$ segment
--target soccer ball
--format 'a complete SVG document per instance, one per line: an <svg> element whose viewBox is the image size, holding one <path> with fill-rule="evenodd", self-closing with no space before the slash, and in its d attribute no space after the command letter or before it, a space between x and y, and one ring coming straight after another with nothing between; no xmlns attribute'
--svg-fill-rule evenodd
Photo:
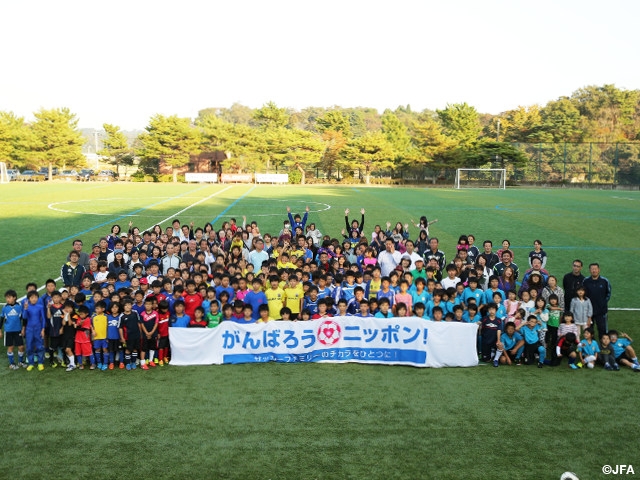
<svg viewBox="0 0 640 480"><path fill-rule="evenodd" d="M568 472L565 472L561 475L560 480L579 480L579 479L575 473L566 471Z"/></svg>
<svg viewBox="0 0 640 480"><path fill-rule="evenodd" d="M319 327L317 331L317 337L319 342L324 345L333 345L340 339L341 335L341 330L340 325L332 321L324 321Z"/></svg>

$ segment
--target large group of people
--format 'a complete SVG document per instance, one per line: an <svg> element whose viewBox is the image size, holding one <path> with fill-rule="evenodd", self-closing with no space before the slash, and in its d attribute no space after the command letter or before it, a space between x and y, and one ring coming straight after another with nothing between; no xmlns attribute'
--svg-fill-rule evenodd
<svg viewBox="0 0 640 480"><path fill-rule="evenodd" d="M560 278L547 272L547 255L539 238L533 241L533 250L517 262L509 241L504 239L495 253L492 240L484 240L479 247L473 234L460 234L452 260L448 260L436 237L428 229L436 221L421 217L418 222L377 225L365 231L365 209L360 209L360 218L351 219L347 208L341 240L322 233L308 220L309 210L295 216L287 206L287 218L278 232L262 233L257 222L228 220L217 231L210 222L201 227L175 220L166 229L158 225L143 231L130 222L126 231L116 224L86 252L82 239L76 239L61 269L61 281L47 280L44 293L39 295L36 283L28 283L24 299L14 289L7 291L0 317L10 369L44 370L45 358L52 367L64 366L68 372L77 369L135 369L169 365L170 355L169 328L216 328L221 322L258 323L273 321L305 321L334 316L374 317L382 321L395 317L415 316L430 321L478 323L478 359L496 366L520 364L559 365L564 358L571 368L600 366L615 371L622 365L640 372L640 367L628 335L608 329L607 310L612 287L595 262L589 265L589 276L582 275L583 261L573 260L572 271Z"/></svg>

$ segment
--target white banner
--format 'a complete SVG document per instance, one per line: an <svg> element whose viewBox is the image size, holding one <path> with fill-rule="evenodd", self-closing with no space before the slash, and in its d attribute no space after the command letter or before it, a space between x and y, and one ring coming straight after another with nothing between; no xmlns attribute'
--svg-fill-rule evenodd
<svg viewBox="0 0 640 480"><path fill-rule="evenodd" d="M217 173L208 173L186 172L185 175L185 181L191 183L189 182L212 183L217 183L218 179Z"/></svg>
<svg viewBox="0 0 640 480"><path fill-rule="evenodd" d="M255 179L256 183L288 183L289 179L288 174L255 174Z"/></svg>
<svg viewBox="0 0 640 480"><path fill-rule="evenodd" d="M421 367L468 367L478 365L476 349L477 324L446 322L433 322L414 317L385 319L350 317L334 317L325 319L304 322L274 321L263 324L241 324L233 322L224 322L214 329L192 328L170 328L171 365L205 365L231 363L289 362L322 362L337 363L350 362L416 366Z"/></svg>

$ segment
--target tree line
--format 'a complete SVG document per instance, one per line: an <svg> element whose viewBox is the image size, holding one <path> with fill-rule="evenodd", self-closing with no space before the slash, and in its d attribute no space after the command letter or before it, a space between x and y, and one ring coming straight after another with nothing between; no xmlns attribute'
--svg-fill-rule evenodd
<svg viewBox="0 0 640 480"><path fill-rule="evenodd" d="M298 111L279 107L271 102L255 110L237 103L228 108L210 108L201 110L195 119L154 114L145 130L131 143L117 125L104 124L103 147L98 153L113 166L132 165L138 159L141 169L154 170L160 160L175 170L188 164L192 156L203 152L224 151L223 171L250 172L282 167L300 173L302 182L307 171L317 168L330 177L338 171L359 171L367 180L376 171L428 167L432 169L491 166L505 168L509 165L524 168L531 159L518 144L599 142L610 143L640 141L640 90L628 90L605 85L583 87L569 96L550 101L546 105L521 106L497 115L482 114L466 103L449 104L442 110L414 112L409 105L380 113L373 108L311 107ZM64 167L84 166L85 162L81 149L85 141L78 129L76 116L66 108L40 110L34 114L34 121L28 122L10 112L0 112L0 159L15 168L51 166Z"/></svg>

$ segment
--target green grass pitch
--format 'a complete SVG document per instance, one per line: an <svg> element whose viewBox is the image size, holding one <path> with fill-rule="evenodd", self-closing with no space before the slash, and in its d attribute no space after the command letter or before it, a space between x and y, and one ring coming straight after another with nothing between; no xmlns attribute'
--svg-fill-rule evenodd
<svg viewBox="0 0 640 480"><path fill-rule="evenodd" d="M151 371L66 372L47 368L44 372L8 371L4 349L0 350L3 441L0 478L228 478L251 479L384 478L459 478L534 479L559 478L563 471L573 471L581 478L602 478L602 465L634 464L640 442L637 396L639 376L628 370L616 372L524 367L436 369L348 364L269 364L158 368ZM640 193L634 192L576 190L453 190L420 188L313 187L226 185L59 183L11 184L0 186L0 292L12 287L22 293L27 282L56 277L74 238L82 238L87 248L116 222L125 228L129 221L142 228L178 217L184 223L214 221L215 228L231 216L258 221L263 233L279 230L289 204L294 212L310 206L310 218L322 232L339 237L347 207L355 219L362 207L366 209L366 231L386 222L417 220L420 215L440 219L431 229L450 259L460 233L474 233L479 244L489 238L497 245L506 237L512 242L516 262L523 268L534 239L540 238L549 257L548 270L560 277L570 270L572 259L601 263L602 272L613 284L612 308L640 308L640 297L636 292L636 265L640 264ZM609 325L640 339L637 311L612 310Z"/></svg>

